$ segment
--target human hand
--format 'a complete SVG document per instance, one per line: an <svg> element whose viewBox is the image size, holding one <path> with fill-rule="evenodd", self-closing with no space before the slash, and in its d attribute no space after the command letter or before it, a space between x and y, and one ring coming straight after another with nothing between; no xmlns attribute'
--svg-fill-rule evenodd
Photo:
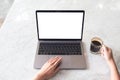
<svg viewBox="0 0 120 80"><path fill-rule="evenodd" d="M106 60L108 62L114 59L113 58L113 57L111 48L107 47L108 46L103 45L100 51L101 51L101 56L103 56Z"/></svg>
<svg viewBox="0 0 120 80"><path fill-rule="evenodd" d="M62 57L56 57L49 59L43 66L39 72L38 73L35 80L46 80L54 76L59 70L59 65L61 61Z"/></svg>

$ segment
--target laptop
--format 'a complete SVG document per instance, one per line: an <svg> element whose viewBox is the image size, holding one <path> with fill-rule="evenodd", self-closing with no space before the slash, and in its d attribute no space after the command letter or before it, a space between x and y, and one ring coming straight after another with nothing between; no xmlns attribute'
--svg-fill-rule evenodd
<svg viewBox="0 0 120 80"><path fill-rule="evenodd" d="M37 27L38 41L37 50L36 52L34 64L34 68L41 68L45 62L51 58L51 57L60 56L62 57L62 62L60 66L61 69L85 69L86 67L85 55L84 55L82 42L83 32L84 21L85 11L83 10L36 10L36 21Z"/></svg>

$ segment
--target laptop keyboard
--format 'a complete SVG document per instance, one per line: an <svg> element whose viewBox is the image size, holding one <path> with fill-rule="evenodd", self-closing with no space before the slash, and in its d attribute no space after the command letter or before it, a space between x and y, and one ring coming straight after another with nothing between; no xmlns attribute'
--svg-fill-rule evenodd
<svg viewBox="0 0 120 80"><path fill-rule="evenodd" d="M40 43L40 48L39 46L40 50L39 48L39 53L37 54L42 55L81 55L81 50L80 43Z"/></svg>

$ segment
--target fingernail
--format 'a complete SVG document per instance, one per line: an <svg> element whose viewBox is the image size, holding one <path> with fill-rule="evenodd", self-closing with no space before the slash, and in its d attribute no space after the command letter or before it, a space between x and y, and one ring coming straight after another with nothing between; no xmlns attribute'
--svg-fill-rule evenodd
<svg viewBox="0 0 120 80"><path fill-rule="evenodd" d="M62 57L59 58L62 59Z"/></svg>

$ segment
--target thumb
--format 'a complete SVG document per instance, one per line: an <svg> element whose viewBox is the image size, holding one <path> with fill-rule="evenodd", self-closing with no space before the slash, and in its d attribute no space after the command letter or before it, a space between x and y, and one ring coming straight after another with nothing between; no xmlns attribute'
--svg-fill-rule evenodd
<svg viewBox="0 0 120 80"><path fill-rule="evenodd" d="M102 46L100 50L100 53L103 54L104 50L104 46Z"/></svg>

